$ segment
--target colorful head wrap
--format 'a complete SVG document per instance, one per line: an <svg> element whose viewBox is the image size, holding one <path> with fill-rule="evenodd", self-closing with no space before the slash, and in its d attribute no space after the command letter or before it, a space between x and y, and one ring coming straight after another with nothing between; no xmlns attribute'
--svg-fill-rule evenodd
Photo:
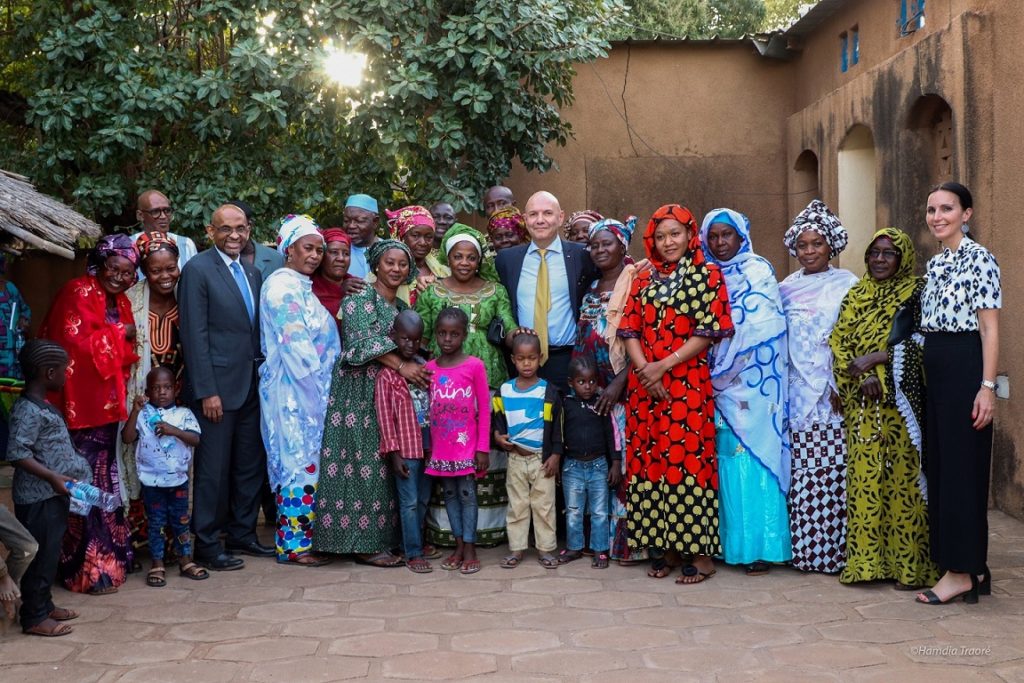
<svg viewBox="0 0 1024 683"><path fill-rule="evenodd" d="M353 194L348 197L346 201L345 208L359 208L374 214L379 214L378 202L371 196L364 194Z"/></svg>
<svg viewBox="0 0 1024 683"><path fill-rule="evenodd" d="M655 243L655 233L658 226L663 220L674 219L689 229L690 237L686 252L679 263L688 262L699 254L702 263L704 259L700 247L700 237L698 227L692 214L688 209L677 204L671 204L660 207L652 216L646 227L644 238L645 250L648 258L661 273L669 273L676 269L677 264L667 262L658 254Z"/></svg>
<svg viewBox="0 0 1024 683"><path fill-rule="evenodd" d="M728 263L732 263L743 254L752 254L752 245L750 237L750 220L744 215L728 208L720 208L711 210L705 217L700 228L700 238L705 255L708 261L722 265L724 264L716 259L708 247L708 234L712 225L717 223L726 224L733 228L741 239L741 244L736 254Z"/></svg>
<svg viewBox="0 0 1024 683"><path fill-rule="evenodd" d="M159 251L168 251L174 254L176 258L179 256L179 250L174 239L166 233L158 231L154 231L149 233L144 232L136 239L135 246L139 253L140 260L143 264L150 255Z"/></svg>
<svg viewBox="0 0 1024 683"><path fill-rule="evenodd" d="M570 215L563 225L563 236L568 238L571 227L579 218L587 218L592 224L604 219L604 216L594 210L584 209L586 210L576 211Z"/></svg>
<svg viewBox="0 0 1024 683"><path fill-rule="evenodd" d="M791 227L786 231L783 240L791 255L796 258L796 242L800 235L809 230L816 232L823 237L830 247L830 259L839 255L846 248L848 241L848 234L836 215L821 200L815 199L796 217Z"/></svg>
<svg viewBox="0 0 1024 683"><path fill-rule="evenodd" d="M512 230L518 235L521 241L528 241L529 237L524 216L518 208L514 206L508 206L498 210L488 219L487 230L489 235L493 235L497 230Z"/></svg>
<svg viewBox="0 0 1024 683"><path fill-rule="evenodd" d="M593 238L596 233L605 230L611 232L623 245L627 250L634 231L637 220L637 216L629 216L624 223L614 219L608 218L599 220L591 225L588 231L588 239Z"/></svg>
<svg viewBox="0 0 1024 683"><path fill-rule="evenodd" d="M387 222L392 237L403 241L405 236L414 226L428 226L432 229L436 228L432 214L424 207L416 205L410 205L393 212L386 210Z"/></svg>
<svg viewBox="0 0 1024 683"><path fill-rule="evenodd" d="M333 227L323 230L324 239L326 244L333 242L343 242L351 247L351 238L342 228L336 227Z"/></svg>
<svg viewBox="0 0 1024 683"><path fill-rule="evenodd" d="M310 215L297 215L291 214L281 219L278 231L277 244L277 249L283 256L290 246L303 237L311 235L315 235L322 240L324 239L315 220Z"/></svg>
<svg viewBox="0 0 1024 683"><path fill-rule="evenodd" d="M130 261L133 266L138 267L139 253L131 237L123 232L102 236L88 257L87 272L95 277L104 266L107 259L113 255L120 256Z"/></svg>
<svg viewBox="0 0 1024 683"><path fill-rule="evenodd" d="M452 247L462 241L470 242L470 238L476 244L481 253L481 259L479 269L479 276L483 279L490 282L498 282L499 278L494 264L495 252L491 242L479 231L469 226L459 223L455 223L447 230L442 239L443 248L438 256L441 263L449 267L448 253Z"/></svg>
<svg viewBox="0 0 1024 683"><path fill-rule="evenodd" d="M371 272L375 274L381 258L388 251L394 249L398 249L404 252L408 259L410 266L410 271L407 279L403 284L411 284L416 278L419 273L410 249L404 242L393 239L385 239L374 242L366 251L366 259Z"/></svg>

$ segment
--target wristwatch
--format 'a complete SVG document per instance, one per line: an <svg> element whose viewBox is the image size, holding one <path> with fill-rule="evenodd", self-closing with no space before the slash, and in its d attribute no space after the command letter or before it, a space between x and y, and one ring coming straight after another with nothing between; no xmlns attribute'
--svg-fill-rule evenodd
<svg viewBox="0 0 1024 683"><path fill-rule="evenodd" d="M984 380L984 378L981 382L981 386L986 389L993 391L997 390L996 389L996 382L992 381Z"/></svg>

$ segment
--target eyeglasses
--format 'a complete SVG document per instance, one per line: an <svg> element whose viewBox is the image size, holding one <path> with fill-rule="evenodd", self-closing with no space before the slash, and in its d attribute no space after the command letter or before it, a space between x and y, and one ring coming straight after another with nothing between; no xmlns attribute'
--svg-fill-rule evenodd
<svg viewBox="0 0 1024 683"><path fill-rule="evenodd" d="M872 249L868 251L868 258L883 258L886 260L893 260L900 257L900 252L892 249Z"/></svg>
<svg viewBox="0 0 1024 683"><path fill-rule="evenodd" d="M219 235L225 236L233 234L237 234L243 236L249 233L251 226L245 225L243 226L219 226L214 228L214 231Z"/></svg>
<svg viewBox="0 0 1024 683"><path fill-rule="evenodd" d="M151 217L156 218L163 216L167 216L170 217L174 212L173 208L169 207L158 207L158 208L146 210L140 209L141 212Z"/></svg>
<svg viewBox="0 0 1024 683"><path fill-rule="evenodd" d="M112 279L122 281L126 281L134 278L136 273L135 269L123 270L113 267L104 265L104 270L105 274Z"/></svg>

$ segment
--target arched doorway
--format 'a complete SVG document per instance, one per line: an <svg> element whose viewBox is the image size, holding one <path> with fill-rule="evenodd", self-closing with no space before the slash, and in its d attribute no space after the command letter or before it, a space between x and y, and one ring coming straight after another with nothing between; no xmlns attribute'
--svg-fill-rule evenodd
<svg viewBox="0 0 1024 683"><path fill-rule="evenodd" d="M797 158L791 174L791 182L788 200L789 217L796 217L813 199L820 198L819 163L818 156L812 151L806 148ZM795 258L789 257L789 269L792 273L800 267Z"/></svg>
<svg viewBox="0 0 1024 683"><path fill-rule="evenodd" d="M838 215L849 234L849 245L840 260L841 265L858 275L862 275L865 270L863 255L876 228L876 157L873 135L868 127L856 124L849 131L839 147L838 160Z"/></svg>
<svg viewBox="0 0 1024 683"><path fill-rule="evenodd" d="M925 185L930 186L954 179L956 175L953 117L952 109L942 97L932 94L919 97L911 109L908 118L908 127L919 136L920 148L927 160L927 166L924 170L928 175Z"/></svg>

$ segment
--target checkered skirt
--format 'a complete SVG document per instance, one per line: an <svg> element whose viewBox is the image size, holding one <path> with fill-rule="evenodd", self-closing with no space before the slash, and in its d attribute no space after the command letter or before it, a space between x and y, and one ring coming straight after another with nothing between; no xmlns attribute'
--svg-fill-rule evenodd
<svg viewBox="0 0 1024 683"><path fill-rule="evenodd" d="M799 570L837 573L845 567L846 507L845 437L841 424L815 425L806 430L791 432L792 446L792 481L789 493L790 527L793 549L792 565Z"/></svg>

